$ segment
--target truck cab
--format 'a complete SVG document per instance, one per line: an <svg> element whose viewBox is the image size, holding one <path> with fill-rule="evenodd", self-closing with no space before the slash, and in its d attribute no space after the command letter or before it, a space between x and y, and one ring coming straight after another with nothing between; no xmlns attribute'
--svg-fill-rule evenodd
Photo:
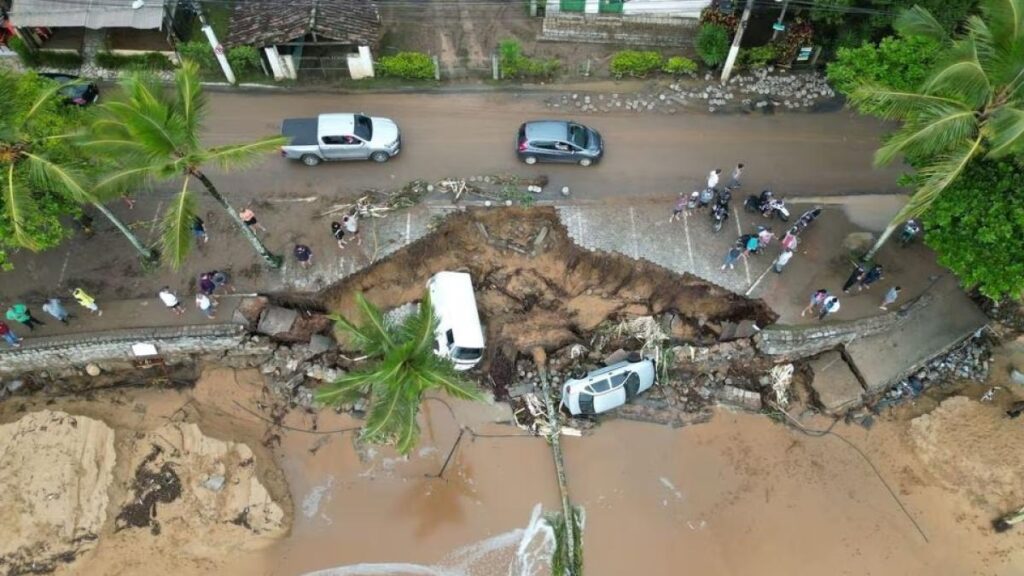
<svg viewBox="0 0 1024 576"><path fill-rule="evenodd" d="M400 132L396 123L390 119L350 113L331 113L312 118L285 119L282 125L282 133L290 142L281 148L282 157L299 160L308 166L314 166L324 161L367 160L385 162L400 152L401 143Z"/></svg>

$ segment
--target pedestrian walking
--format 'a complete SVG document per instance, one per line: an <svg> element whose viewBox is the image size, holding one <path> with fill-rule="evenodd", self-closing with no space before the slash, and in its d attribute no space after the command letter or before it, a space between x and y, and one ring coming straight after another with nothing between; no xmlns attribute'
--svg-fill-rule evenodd
<svg viewBox="0 0 1024 576"><path fill-rule="evenodd" d="M35 325L45 325L45 324L32 316L31 312L25 304L20 303L16 303L7 310L6 315L7 320L15 321L20 323L26 327L31 331L33 331Z"/></svg>
<svg viewBox="0 0 1024 576"><path fill-rule="evenodd" d="M344 248L346 243L344 239L345 232L344 228L341 223L337 221L333 221L331 224L331 229L332 235L337 242L339 248Z"/></svg>
<svg viewBox="0 0 1024 576"><path fill-rule="evenodd" d="M669 219L669 224L677 220L681 219L683 213L687 207L688 198L683 192L679 192L679 197L672 210L672 214Z"/></svg>
<svg viewBox="0 0 1024 576"><path fill-rule="evenodd" d="M820 321L830 314L836 313L840 308L840 303L838 297L830 295L822 302L821 311L818 317Z"/></svg>
<svg viewBox="0 0 1024 576"><path fill-rule="evenodd" d="M784 237L780 242L780 246L785 250L795 251L797 249L799 242L798 236L791 231L787 231L786 235Z"/></svg>
<svg viewBox="0 0 1024 576"><path fill-rule="evenodd" d="M863 264L858 262L848 278L842 288L843 292L848 294L851 288L859 282L861 281L865 273L865 269Z"/></svg>
<svg viewBox="0 0 1024 576"><path fill-rule="evenodd" d="M171 291L169 287L165 286L159 291L158 296L165 306L179 316L185 314L185 309L175 294Z"/></svg>
<svg viewBox="0 0 1024 576"><path fill-rule="evenodd" d="M210 272L211 278L216 288L229 292L234 293L235 289L232 284L228 273L219 270Z"/></svg>
<svg viewBox="0 0 1024 576"><path fill-rule="evenodd" d="M863 275L860 281L860 290L865 290L870 289L871 285L872 285L883 278L883 267L880 265L875 265Z"/></svg>
<svg viewBox="0 0 1024 576"><path fill-rule="evenodd" d="M722 169L720 167L710 171L707 181L707 189L715 189L719 183L720 177L719 175L722 173Z"/></svg>
<svg viewBox="0 0 1024 576"><path fill-rule="evenodd" d="M801 318L809 312L813 312L816 307L822 305L829 296L827 289L818 289L811 295L809 303L801 312Z"/></svg>
<svg viewBox="0 0 1024 576"><path fill-rule="evenodd" d="M203 314L207 316L207 318L211 319L215 318L216 312L216 304L209 296L203 293L198 293L195 299L196 305Z"/></svg>
<svg viewBox="0 0 1024 576"><path fill-rule="evenodd" d="M294 255L302 268L310 268L313 254L311 248L302 244L296 244L294 250Z"/></svg>
<svg viewBox="0 0 1024 576"><path fill-rule="evenodd" d="M901 291L901 286L894 286L889 289L884 296L880 309L887 310L887 307L892 304L895 303L898 298Z"/></svg>
<svg viewBox="0 0 1024 576"><path fill-rule="evenodd" d="M55 297L48 300L42 307L43 311L55 318L62 323L66 325L70 322L67 321L72 317L63 306L61 300Z"/></svg>
<svg viewBox="0 0 1024 576"><path fill-rule="evenodd" d="M251 229L258 229L265 233L269 231L261 224L259 222L254 212L248 206L241 211L240 210L239 215L245 225Z"/></svg>
<svg viewBox="0 0 1024 576"><path fill-rule="evenodd" d="M745 256L745 252L737 246L732 246L725 257L724 262L720 269L724 270L727 266L730 270L734 269L735 262Z"/></svg>
<svg viewBox="0 0 1024 576"><path fill-rule="evenodd" d="M789 262L793 255L793 251L789 250L783 250L777 258L773 264L773 269L775 273L781 274L782 270Z"/></svg>
<svg viewBox="0 0 1024 576"><path fill-rule="evenodd" d="M72 291L72 295L80 305L98 316L102 316L103 313L96 303L95 299L81 288L77 288Z"/></svg>
<svg viewBox="0 0 1024 576"><path fill-rule="evenodd" d="M206 230L204 221L199 216L194 216L193 219L192 230L194 235L197 240L200 240L204 243L208 243L209 237Z"/></svg>
<svg viewBox="0 0 1024 576"><path fill-rule="evenodd" d="M774 239L775 235L770 227L760 227L757 235L760 249L766 248L770 243Z"/></svg>
<svg viewBox="0 0 1024 576"><path fill-rule="evenodd" d="M358 222L358 215L354 212L353 212L343 217L342 222L345 229L346 233L356 239L357 245L361 245L361 236L359 235Z"/></svg>
<svg viewBox="0 0 1024 576"><path fill-rule="evenodd" d="M2 336L10 346L16 348L21 346L20 342L22 341L4 321L0 321L0 336Z"/></svg>
<svg viewBox="0 0 1024 576"><path fill-rule="evenodd" d="M744 163L738 163L732 172L730 182L727 188L739 188L741 185L741 178L744 167Z"/></svg>
<svg viewBox="0 0 1024 576"><path fill-rule="evenodd" d="M200 292L208 296L212 296L217 287L212 278L212 273L208 272L200 275L198 280L198 284Z"/></svg>

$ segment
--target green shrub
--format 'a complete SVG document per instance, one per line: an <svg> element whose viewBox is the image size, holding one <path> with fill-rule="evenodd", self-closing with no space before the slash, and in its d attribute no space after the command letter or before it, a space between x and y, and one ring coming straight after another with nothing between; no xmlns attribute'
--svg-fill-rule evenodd
<svg viewBox="0 0 1024 576"><path fill-rule="evenodd" d="M31 50L21 38L17 36L13 36L8 40L8 45L13 51L17 53L23 63L27 66L36 66L36 53Z"/></svg>
<svg viewBox="0 0 1024 576"><path fill-rule="evenodd" d="M675 56L668 58L662 69L663 72L674 75L691 75L695 74L698 68L697 63L690 59L682 56Z"/></svg>
<svg viewBox="0 0 1024 576"><path fill-rule="evenodd" d="M104 68L117 70L122 69L149 70L169 70L174 69L174 65L166 55L160 53L154 52L132 55L127 55L115 54L107 52L101 52L96 55L96 60L98 65Z"/></svg>
<svg viewBox="0 0 1024 576"><path fill-rule="evenodd" d="M610 63L610 69L613 75L619 78L626 76L637 77L642 78L655 71L661 67L663 59L659 53L654 51L647 51L625 50L614 54Z"/></svg>
<svg viewBox="0 0 1024 576"><path fill-rule="evenodd" d="M382 76L409 79L433 79L435 73L433 60L428 54L417 52L401 52L393 56L382 56L377 63L377 70Z"/></svg>
<svg viewBox="0 0 1024 576"><path fill-rule="evenodd" d="M827 66L827 77L832 86L844 94L850 94L860 82L876 82L901 90L912 90L922 83L928 75L942 48L938 41L922 36L911 36L907 37L886 37L878 45L867 43L855 48L841 48L837 51L836 58Z"/></svg>
<svg viewBox="0 0 1024 576"><path fill-rule="evenodd" d="M219 65L214 54L211 46L204 40L195 40L177 44L177 51L182 59L189 60L196 63L202 70L209 71L215 71L219 69Z"/></svg>
<svg viewBox="0 0 1024 576"><path fill-rule="evenodd" d="M776 58L776 50L775 46L771 44L754 47L741 51L740 58L744 67L751 69L762 68L774 63Z"/></svg>
<svg viewBox="0 0 1024 576"><path fill-rule="evenodd" d="M18 54L24 65L31 67L52 68L68 70L81 68L83 61L81 54L70 52L32 51L20 37L14 36L9 41L9 47Z"/></svg>
<svg viewBox="0 0 1024 576"><path fill-rule="evenodd" d="M255 47L245 45L241 45L228 49L226 57L231 67L236 74L242 75L261 71L261 62L259 53Z"/></svg>
<svg viewBox="0 0 1024 576"><path fill-rule="evenodd" d="M533 79L540 78L549 78L555 75L560 67L558 59L547 59L531 58L524 56L520 45L516 40L507 39L500 42L499 47L499 68L503 78Z"/></svg>
<svg viewBox="0 0 1024 576"><path fill-rule="evenodd" d="M715 24L703 24L699 29L695 43L695 48L698 54L707 66L712 67L716 67L724 63L728 55L730 44L728 31L725 27Z"/></svg>

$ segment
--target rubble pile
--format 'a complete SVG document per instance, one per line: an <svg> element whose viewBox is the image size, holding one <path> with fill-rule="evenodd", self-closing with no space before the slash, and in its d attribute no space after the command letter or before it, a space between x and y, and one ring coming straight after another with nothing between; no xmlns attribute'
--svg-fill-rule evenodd
<svg viewBox="0 0 1024 576"><path fill-rule="evenodd" d="M566 108L585 113L605 113L615 110L675 114L681 108L706 108L708 112L744 110L748 111L759 110L767 111L782 108L793 110L810 108L836 98L836 93L828 84L824 76L817 73L776 73L772 66L734 76L724 86L708 73L702 82L674 82L657 90L626 95L615 93L584 94L574 93L548 98L544 103L550 108Z"/></svg>
<svg viewBox="0 0 1024 576"><path fill-rule="evenodd" d="M991 343L984 331L980 331L949 352L934 358L918 371L901 381L886 394L885 400L892 402L915 397L932 386L945 384L954 380L971 380L983 383L988 377L991 354Z"/></svg>

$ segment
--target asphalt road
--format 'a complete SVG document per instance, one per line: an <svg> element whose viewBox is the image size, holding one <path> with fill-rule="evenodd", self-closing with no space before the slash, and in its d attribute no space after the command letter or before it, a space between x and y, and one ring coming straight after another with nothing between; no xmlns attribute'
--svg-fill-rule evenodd
<svg viewBox="0 0 1024 576"><path fill-rule="evenodd" d="M736 162L745 162L747 189L771 186L783 197L898 192L895 182L901 167L872 168L872 153L887 130L882 123L844 111L828 113L787 113L775 115L727 115L612 112L604 114L568 116L602 131L607 146L604 162L588 168L564 165L525 166L514 155L514 137L519 124L525 120L560 116L559 111L545 107L539 94L507 94L275 94L210 93L207 143L226 144L278 133L283 118L309 116L324 112L362 112L396 119L404 135L401 155L384 165L367 162L331 163L312 168L274 156L255 168L217 179L218 184L235 202L250 198L353 194L365 189L398 186L410 180L507 173L549 176L552 186L571 186L574 201L629 196L662 197L701 186L712 167L723 167L727 173Z"/></svg>

